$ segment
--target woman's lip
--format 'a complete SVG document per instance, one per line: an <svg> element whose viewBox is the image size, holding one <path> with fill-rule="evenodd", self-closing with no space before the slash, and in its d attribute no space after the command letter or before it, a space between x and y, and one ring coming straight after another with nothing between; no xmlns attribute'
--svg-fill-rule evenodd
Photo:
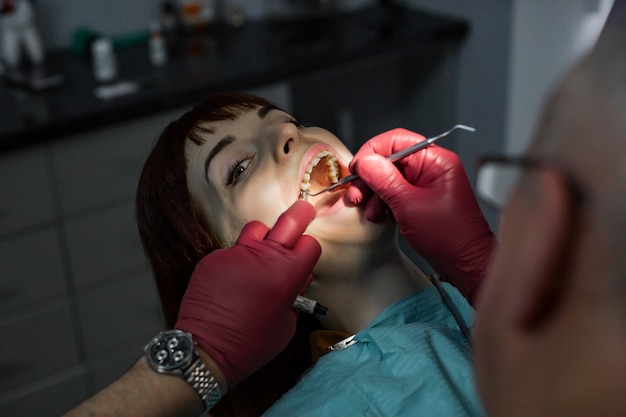
<svg viewBox="0 0 626 417"><path fill-rule="evenodd" d="M317 217L321 217L330 215L338 211L345 206L344 201L344 194L346 193L347 187L344 189L340 189L336 191L328 192L327 195L315 202L314 206L317 212Z"/></svg>

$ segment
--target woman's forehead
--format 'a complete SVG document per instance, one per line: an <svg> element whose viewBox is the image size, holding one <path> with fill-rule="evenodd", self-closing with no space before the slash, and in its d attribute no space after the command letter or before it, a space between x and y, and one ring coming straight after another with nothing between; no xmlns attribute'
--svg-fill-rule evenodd
<svg viewBox="0 0 626 417"><path fill-rule="evenodd" d="M230 131L239 130L243 130L254 118L254 110L243 111L234 119L227 119L216 121L202 121L198 122L194 129L195 135L199 140L197 142L188 138L185 144L186 149L186 153L188 157L200 148L210 146L219 140L219 138Z"/></svg>
<svg viewBox="0 0 626 417"><path fill-rule="evenodd" d="M275 106L259 106L252 109L239 109L235 114L235 118L231 118L215 121L201 121L198 125L203 133L203 140L216 140L215 138L226 133L230 133L238 131L243 133L248 128L254 128L258 126L260 122L266 119L269 113L273 111L279 112L283 114L288 114Z"/></svg>

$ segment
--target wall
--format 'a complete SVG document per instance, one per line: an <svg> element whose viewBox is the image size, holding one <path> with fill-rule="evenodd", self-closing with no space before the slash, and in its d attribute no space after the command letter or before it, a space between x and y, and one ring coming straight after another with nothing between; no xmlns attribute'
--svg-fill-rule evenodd
<svg viewBox="0 0 626 417"><path fill-rule="evenodd" d="M523 0L503 1L481 0L468 1L456 0L443 0L436 2L428 0L407 0L410 4L444 13L449 13L467 19L472 26L472 33L464 46L460 56L459 96L457 101L459 122L477 127L476 139L457 142L455 150L459 153L472 179L474 173L473 160L482 153L492 151L496 152L519 153L524 150L532 134L546 96L565 70L594 43L614 0ZM483 210L493 229L497 230L499 213L483 205Z"/></svg>
<svg viewBox="0 0 626 417"><path fill-rule="evenodd" d="M427 0L407 0L406 3L422 8L463 18L469 22L471 31L460 52L457 86L458 94L456 101L457 115L457 123L462 123L476 128L476 134L464 135L462 139L456 141L454 150L460 155L470 179L474 178L476 158L483 153L500 151L504 148L506 129L506 104L508 100L510 31L512 14L512 2L508 0L441 0L437 1ZM488 207L482 206L484 214L494 230L498 228L498 213Z"/></svg>
<svg viewBox="0 0 626 417"><path fill-rule="evenodd" d="M553 0L548 2L541 0L515 0L514 4L510 54L511 67L510 71L511 75L508 86L506 143L505 148L510 153L518 153L524 150L531 136L547 94L569 66L593 45L609 13L613 0Z"/></svg>
<svg viewBox="0 0 626 417"><path fill-rule="evenodd" d="M506 105L506 130L504 151L509 154L520 154L526 149L532 137L548 95L571 65L593 45L606 19L612 4L613 0L558 0L547 2L537 0L514 0L511 36L510 60L511 64ZM491 177L490 191L496 195L502 195L509 191L516 177Z"/></svg>

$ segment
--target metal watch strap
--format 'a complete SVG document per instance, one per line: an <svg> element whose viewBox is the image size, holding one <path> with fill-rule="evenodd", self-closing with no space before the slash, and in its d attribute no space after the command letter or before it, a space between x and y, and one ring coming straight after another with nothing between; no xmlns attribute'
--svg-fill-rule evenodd
<svg viewBox="0 0 626 417"><path fill-rule="evenodd" d="M200 357L198 356L196 360L184 374L184 379L194 388L201 398L204 403L207 410L208 410L215 406L220 400L222 396L221 390L217 382Z"/></svg>
<svg viewBox="0 0 626 417"><path fill-rule="evenodd" d="M207 410L210 409L218 403L222 396L221 390L217 382L200 357L197 357L197 359L184 374L185 380L194 388L201 398L204 403Z"/></svg>

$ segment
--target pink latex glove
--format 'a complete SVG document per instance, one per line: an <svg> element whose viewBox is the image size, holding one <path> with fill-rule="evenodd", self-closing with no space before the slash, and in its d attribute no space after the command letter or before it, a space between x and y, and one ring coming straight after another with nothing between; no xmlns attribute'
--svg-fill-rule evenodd
<svg viewBox="0 0 626 417"><path fill-rule="evenodd" d="M469 301L473 301L480 283L485 275L495 242L495 238L481 212L461 161L455 153L435 145L430 146L394 163L385 157L426 139L422 135L403 129L394 129L372 138L358 151L350 165L350 171L359 175L362 181L354 181L345 196L351 204L366 204L365 217L372 221L383 220L388 206L399 226L400 231L410 245L440 274L441 278L454 284Z"/></svg>
<svg viewBox="0 0 626 417"><path fill-rule="evenodd" d="M321 247L314 238L303 233L316 214L312 204L299 200L281 215L272 229L257 221L247 224L233 247L212 252L198 263L192 275L182 302L175 328L192 333L199 345L219 366L231 388L267 363L283 350L295 333L297 314L291 307L297 295L302 294L312 280L312 270L321 253Z"/></svg>

